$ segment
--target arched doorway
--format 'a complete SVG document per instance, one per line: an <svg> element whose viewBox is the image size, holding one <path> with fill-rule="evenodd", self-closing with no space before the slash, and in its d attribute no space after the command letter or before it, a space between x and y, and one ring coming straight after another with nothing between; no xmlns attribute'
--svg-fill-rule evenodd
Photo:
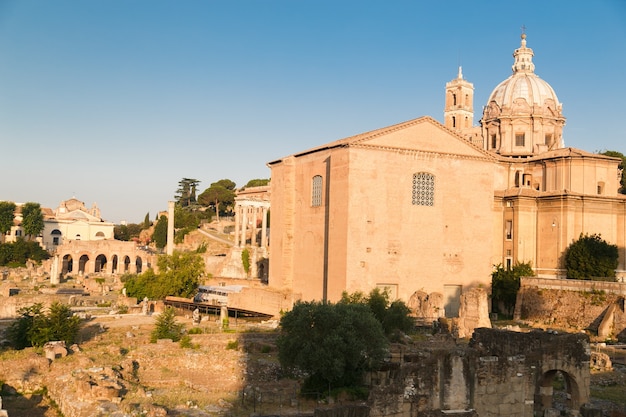
<svg viewBox="0 0 626 417"><path fill-rule="evenodd" d="M139 256L138 258L137 256L135 264L136 268L136 273L139 274L142 272L142 260Z"/></svg>
<svg viewBox="0 0 626 417"><path fill-rule="evenodd" d="M106 268L107 260L106 256L102 254L101 254L96 257L95 262L94 268L94 272L98 273L101 272L106 272Z"/></svg>
<svg viewBox="0 0 626 417"><path fill-rule="evenodd" d="M549 409L558 410L561 414L567 410L579 410L581 406L580 386L573 376L562 370L554 369L544 373L538 382L535 392L535 415L544 415L545 410Z"/></svg>
<svg viewBox="0 0 626 417"><path fill-rule="evenodd" d="M85 254L79 258L79 265L78 272L80 275L84 275L86 271L86 265L89 260L89 256Z"/></svg>
<svg viewBox="0 0 626 417"><path fill-rule="evenodd" d="M118 269L118 257L117 255L113 255L112 258L111 263L112 261L112 266L111 273L116 273Z"/></svg>
<svg viewBox="0 0 626 417"><path fill-rule="evenodd" d="M72 256L68 254L63 256L62 268L61 273L62 275L66 275L72 272L73 270L73 261Z"/></svg>
<svg viewBox="0 0 626 417"><path fill-rule="evenodd" d="M123 273L128 273L129 271L130 259L128 256L124 256L123 261L123 265L122 269Z"/></svg>

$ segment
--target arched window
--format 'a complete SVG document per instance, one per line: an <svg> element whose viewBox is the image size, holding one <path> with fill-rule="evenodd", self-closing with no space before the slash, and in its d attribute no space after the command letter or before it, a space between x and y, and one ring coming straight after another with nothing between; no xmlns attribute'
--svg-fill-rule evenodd
<svg viewBox="0 0 626 417"><path fill-rule="evenodd" d="M452 116L452 127L455 128L456 128L456 117L454 116Z"/></svg>
<svg viewBox="0 0 626 417"><path fill-rule="evenodd" d="M311 207L317 207L322 205L322 187L323 183L322 176L317 175L312 178Z"/></svg>
<svg viewBox="0 0 626 417"><path fill-rule="evenodd" d="M434 204L435 182L434 175L424 172L420 172L413 174L412 195L412 205L433 206Z"/></svg>
<svg viewBox="0 0 626 417"><path fill-rule="evenodd" d="M50 234L53 238L53 245L59 245L60 243L60 239L62 235L62 233L60 230L56 229L53 229Z"/></svg>

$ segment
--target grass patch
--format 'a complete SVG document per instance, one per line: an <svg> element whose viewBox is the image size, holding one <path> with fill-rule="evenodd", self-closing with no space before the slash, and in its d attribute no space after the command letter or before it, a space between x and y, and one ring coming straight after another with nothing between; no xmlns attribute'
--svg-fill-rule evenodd
<svg viewBox="0 0 626 417"><path fill-rule="evenodd" d="M616 404L619 404L626 407L626 386L622 385L611 385L600 387L596 386L592 386L590 390L591 397L602 400L610 401Z"/></svg>

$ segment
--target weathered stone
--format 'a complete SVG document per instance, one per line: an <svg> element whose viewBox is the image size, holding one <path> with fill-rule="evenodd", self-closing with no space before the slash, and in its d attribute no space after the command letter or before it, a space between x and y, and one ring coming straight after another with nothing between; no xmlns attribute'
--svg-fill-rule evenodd
<svg viewBox="0 0 626 417"><path fill-rule="evenodd" d="M46 343L43 347L44 353L46 358L52 361L58 358L67 356L68 351L67 350L66 345L64 341L51 341Z"/></svg>
<svg viewBox="0 0 626 417"><path fill-rule="evenodd" d="M601 352L591 352L590 365L593 370L598 371L609 371L613 370L611 358L606 354Z"/></svg>
<svg viewBox="0 0 626 417"><path fill-rule="evenodd" d="M475 329L481 327L491 328L491 322L489 318L489 307L487 294L485 290L481 288L474 288L461 294L458 324L458 337L463 338L470 337Z"/></svg>
<svg viewBox="0 0 626 417"><path fill-rule="evenodd" d="M417 319L427 322L433 322L442 317L444 317L444 312L443 295L439 293L434 293L428 294L423 291L416 291L410 298L407 304Z"/></svg>

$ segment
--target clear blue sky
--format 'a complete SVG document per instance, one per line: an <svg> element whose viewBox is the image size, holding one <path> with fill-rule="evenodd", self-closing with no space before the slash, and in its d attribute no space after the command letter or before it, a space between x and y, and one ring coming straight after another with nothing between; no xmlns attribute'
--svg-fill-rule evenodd
<svg viewBox="0 0 626 417"><path fill-rule="evenodd" d="M536 73L554 87L568 121L563 134L566 145L590 151L616 150L626 154L626 0L428 1L224 0L220 1L98 0L0 0L0 200L33 201L52 208L73 195L90 206L96 201L106 221L141 222L147 212L153 219L173 198L181 177L200 179L200 192L219 179L228 178L242 186L252 178L270 178L266 162L341 138L426 115L442 121L445 83L456 77L458 64L475 88L475 124L492 89L511 74L512 51L520 45L520 27L525 24L528 44L535 52Z"/></svg>

